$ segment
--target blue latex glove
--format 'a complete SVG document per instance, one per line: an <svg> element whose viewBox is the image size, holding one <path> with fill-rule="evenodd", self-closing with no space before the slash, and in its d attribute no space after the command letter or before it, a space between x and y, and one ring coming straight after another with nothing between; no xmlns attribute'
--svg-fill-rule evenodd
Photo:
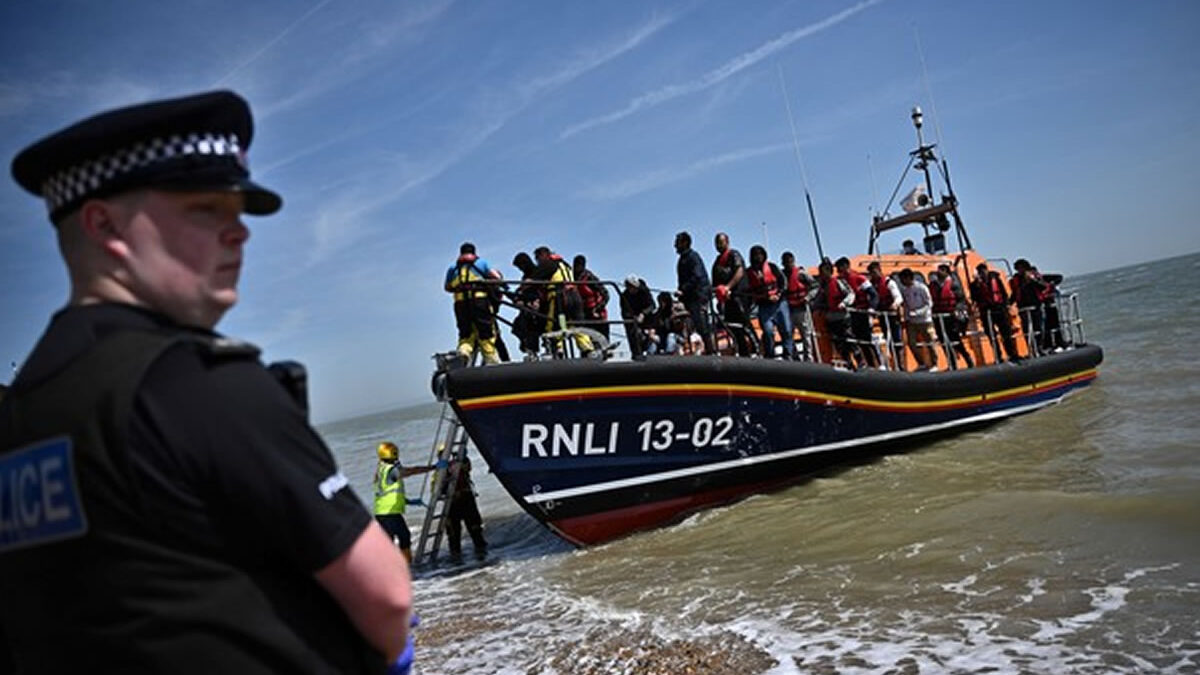
<svg viewBox="0 0 1200 675"><path fill-rule="evenodd" d="M441 470L447 469L449 465L448 461L444 459L439 459L435 464L435 468Z"/></svg>
<svg viewBox="0 0 1200 675"><path fill-rule="evenodd" d="M414 653L413 630L419 625L420 621L418 615L414 612L411 619L410 626L410 630L407 637L405 648L398 658L388 668L387 675L409 675L412 666L414 661Z"/></svg>
<svg viewBox="0 0 1200 675"><path fill-rule="evenodd" d="M406 499L406 504L413 506L419 506L423 507L427 505L419 498Z"/></svg>

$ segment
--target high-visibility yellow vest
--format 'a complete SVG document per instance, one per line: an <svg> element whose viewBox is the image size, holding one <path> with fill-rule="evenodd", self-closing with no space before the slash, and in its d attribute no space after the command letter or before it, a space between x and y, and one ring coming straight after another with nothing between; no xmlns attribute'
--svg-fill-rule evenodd
<svg viewBox="0 0 1200 675"><path fill-rule="evenodd" d="M405 513L406 502L403 479L401 475L399 463L393 464L385 462L380 462L377 467L374 498L374 514L379 515L401 514ZM391 480L391 472L395 470L395 481Z"/></svg>

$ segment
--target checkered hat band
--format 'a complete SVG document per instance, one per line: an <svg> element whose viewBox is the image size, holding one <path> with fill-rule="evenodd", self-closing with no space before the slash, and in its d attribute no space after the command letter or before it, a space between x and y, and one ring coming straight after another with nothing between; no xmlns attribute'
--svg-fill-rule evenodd
<svg viewBox="0 0 1200 675"><path fill-rule="evenodd" d="M176 135L139 142L131 147L114 152L61 171L47 178L42 187L43 196L51 213L68 204L100 190L112 181L137 170L181 156L200 155L216 157L233 156L244 167L244 157L241 153L238 137L234 134L194 133L185 135Z"/></svg>

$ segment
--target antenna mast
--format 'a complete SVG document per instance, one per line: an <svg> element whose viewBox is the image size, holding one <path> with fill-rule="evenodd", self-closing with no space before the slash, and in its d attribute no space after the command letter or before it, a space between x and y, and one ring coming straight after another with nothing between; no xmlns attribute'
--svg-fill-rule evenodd
<svg viewBox="0 0 1200 675"><path fill-rule="evenodd" d="M821 261L825 259L807 180L806 173L800 150L798 138L790 105L790 101L785 84L782 67L777 61L777 67L779 78L792 135L796 157L801 174L809 216L819 257Z"/></svg>

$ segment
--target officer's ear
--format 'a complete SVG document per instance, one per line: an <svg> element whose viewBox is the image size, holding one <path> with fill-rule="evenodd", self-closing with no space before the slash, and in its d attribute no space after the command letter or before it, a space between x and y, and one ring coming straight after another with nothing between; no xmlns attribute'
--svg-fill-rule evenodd
<svg viewBox="0 0 1200 675"><path fill-rule="evenodd" d="M125 216L123 205L117 201L102 199L90 199L83 204L74 218L84 237L111 257L124 260L130 256L130 247L124 236L124 229L121 225Z"/></svg>

